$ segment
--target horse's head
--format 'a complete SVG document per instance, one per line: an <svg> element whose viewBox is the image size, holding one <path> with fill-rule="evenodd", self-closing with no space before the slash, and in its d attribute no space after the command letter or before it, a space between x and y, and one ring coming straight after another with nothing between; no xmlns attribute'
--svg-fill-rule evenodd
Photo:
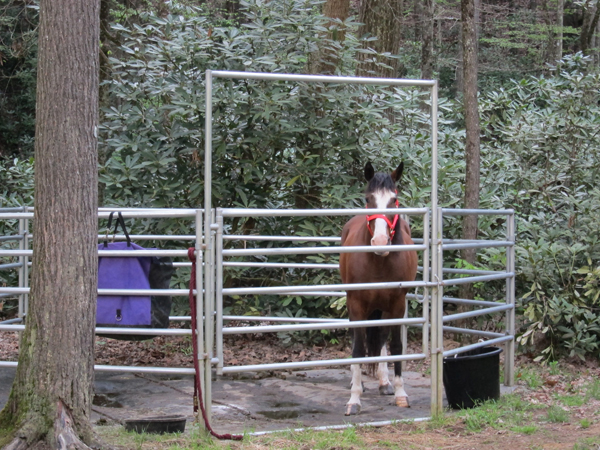
<svg viewBox="0 0 600 450"><path fill-rule="evenodd" d="M403 169L403 162L390 174L379 172L376 173L373 167L369 161L364 168L365 177L368 183L365 193L366 207L381 209L398 207L396 183L400 180ZM371 234L371 245L379 246L391 244L399 218L397 214L374 214L372 215L367 215L367 226ZM375 252L375 254L383 257L387 256L390 252Z"/></svg>

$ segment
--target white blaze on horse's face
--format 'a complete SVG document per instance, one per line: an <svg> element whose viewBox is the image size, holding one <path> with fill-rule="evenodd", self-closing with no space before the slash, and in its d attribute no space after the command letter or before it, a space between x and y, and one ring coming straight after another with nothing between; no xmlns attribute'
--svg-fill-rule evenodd
<svg viewBox="0 0 600 450"><path fill-rule="evenodd" d="M373 231L373 235L371 241L371 245L376 246L381 246L391 244L390 235L390 231L388 223L382 218L375 218L371 224L371 228ZM372 194L377 209L385 209L396 203L397 193L387 190L378 190ZM388 256L389 252L375 252L376 255L384 257Z"/></svg>

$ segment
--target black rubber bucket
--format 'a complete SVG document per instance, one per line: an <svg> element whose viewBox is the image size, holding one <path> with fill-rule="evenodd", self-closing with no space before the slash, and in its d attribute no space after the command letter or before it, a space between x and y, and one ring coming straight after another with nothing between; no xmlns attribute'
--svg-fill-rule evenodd
<svg viewBox="0 0 600 450"><path fill-rule="evenodd" d="M443 382L449 406L454 409L471 408L477 404L490 399L498 399L500 395L499 368L499 358L502 348L492 347L483 347L443 359Z"/></svg>
<svg viewBox="0 0 600 450"><path fill-rule="evenodd" d="M186 417L175 415L173 416L152 417L135 419L125 420L125 430L140 433L152 433L156 434L173 433L182 433L185 431Z"/></svg>

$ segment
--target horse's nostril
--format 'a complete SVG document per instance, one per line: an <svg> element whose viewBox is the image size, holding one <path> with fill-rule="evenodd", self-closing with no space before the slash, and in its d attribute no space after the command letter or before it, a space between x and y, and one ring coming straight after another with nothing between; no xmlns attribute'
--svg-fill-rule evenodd
<svg viewBox="0 0 600 450"><path fill-rule="evenodd" d="M371 245L376 246L381 246L388 245L390 242L389 236L381 235L380 236L376 236L371 239Z"/></svg>

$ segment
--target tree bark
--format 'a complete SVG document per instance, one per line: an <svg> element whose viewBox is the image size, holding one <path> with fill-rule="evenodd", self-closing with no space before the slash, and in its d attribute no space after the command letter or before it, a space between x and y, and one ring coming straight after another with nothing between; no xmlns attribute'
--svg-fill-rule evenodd
<svg viewBox="0 0 600 450"><path fill-rule="evenodd" d="M556 46L556 50L555 59L558 63L562 58L563 48L563 36L564 14L564 0L558 0L557 11L557 21Z"/></svg>
<svg viewBox="0 0 600 450"><path fill-rule="evenodd" d="M334 74L339 58L339 51L335 48L326 46L317 56L317 61L315 61L314 68L310 69L310 73L330 75ZM350 6L350 0L327 0L323 7L323 15L331 19L338 19L343 22L348 18ZM326 34L327 41L332 43L337 42L342 43L345 39L345 29L332 20L326 26L330 29Z"/></svg>
<svg viewBox="0 0 600 450"><path fill-rule="evenodd" d="M597 65L600 65L600 23L597 23L594 38L594 46L595 50L594 54L595 60Z"/></svg>
<svg viewBox="0 0 600 450"><path fill-rule="evenodd" d="M433 79L433 50L434 28L434 8L435 2L432 0L423 0L422 19L422 43L421 66L421 79Z"/></svg>
<svg viewBox="0 0 600 450"><path fill-rule="evenodd" d="M600 5L597 1L593 6L591 0L588 0L584 6L584 18L581 30L579 46L581 51L584 53L588 53L589 48L591 47L592 39L600 18Z"/></svg>
<svg viewBox="0 0 600 450"><path fill-rule="evenodd" d="M33 262L29 311L22 339L17 373L8 402L0 414L0 447L8 443L7 448L28 448L43 440L53 448L86 448L92 437L90 421L93 382L95 305L97 280L97 153L99 42L99 0L41 0L40 15L35 144L35 210L33 246Z"/></svg>
<svg viewBox="0 0 600 450"><path fill-rule="evenodd" d="M461 5L462 24L464 80L463 99L465 119L466 135L465 155L466 161L465 190L464 207L468 209L477 209L479 205L480 171L480 123L477 98L478 88L477 84L478 76L475 12L475 0L462 0ZM463 239L476 239L478 227L477 215L466 215L463 219ZM474 264L476 253L474 249L461 251L461 257L470 264ZM462 285L460 296L464 298L473 298L472 285Z"/></svg>
<svg viewBox="0 0 600 450"><path fill-rule="evenodd" d="M458 34L458 43L457 62L455 74L455 85L456 93L457 97L463 94L464 88L464 81L463 48L463 38L464 40L462 29L462 19L461 22L461 30Z"/></svg>
<svg viewBox="0 0 600 450"><path fill-rule="evenodd" d="M360 37L367 35L378 38L377 40L365 43L364 48L371 48L380 53L388 53L392 56L398 56L401 41L403 6L403 0L362 0L359 11L359 21L363 24L359 29L358 33ZM359 53L358 58L357 76L375 76L396 78L401 76L402 69L398 59L382 58L369 54ZM390 68L382 67L380 63L386 64Z"/></svg>

